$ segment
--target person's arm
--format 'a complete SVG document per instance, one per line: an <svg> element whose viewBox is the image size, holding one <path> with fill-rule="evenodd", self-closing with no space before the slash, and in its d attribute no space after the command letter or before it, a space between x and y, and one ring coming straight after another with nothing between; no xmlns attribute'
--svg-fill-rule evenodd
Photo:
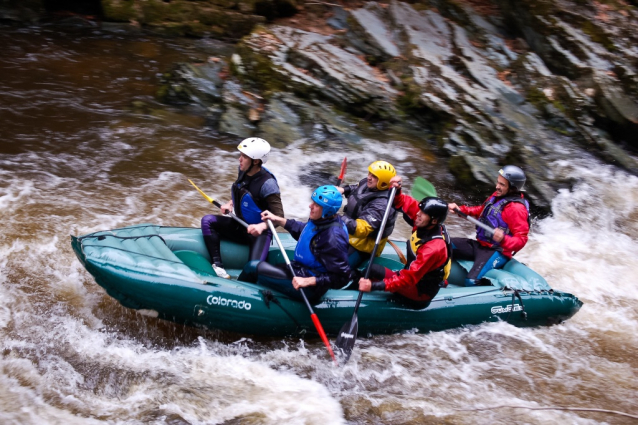
<svg viewBox="0 0 638 425"><path fill-rule="evenodd" d="M529 229L528 218L528 212L524 205L512 202L503 209L502 216L503 221L508 225L510 231L510 235L504 235L504 237L500 244L504 251L518 252L525 246L528 240Z"/></svg>
<svg viewBox="0 0 638 425"><path fill-rule="evenodd" d="M293 219L288 219L283 226L286 231L288 231L295 240L298 240L301 234L307 223L298 221Z"/></svg>
<svg viewBox="0 0 638 425"><path fill-rule="evenodd" d="M462 205L460 206L454 203L449 203L448 208L451 213L455 212L454 209L457 208L464 214L477 218L481 215L484 209L485 202L478 206L472 206ZM496 192L489 196L496 196Z"/></svg>
<svg viewBox="0 0 638 425"><path fill-rule="evenodd" d="M329 234L322 237L324 235L318 235L318 239L313 251L314 255L326 267L326 272L316 276L316 285L321 288L334 289L342 288L349 282L351 271L348 261L348 238L338 229L333 228L329 230Z"/></svg>
<svg viewBox="0 0 638 425"><path fill-rule="evenodd" d="M266 201L266 209L272 213L278 216L283 217L285 216L279 187L276 179L272 178L265 181L260 190L259 196Z"/></svg>
<svg viewBox="0 0 638 425"><path fill-rule="evenodd" d="M417 257L411 264L409 268L401 270L399 274L383 280L385 284L385 291L391 292L395 292L401 288L415 286L423 277L426 273L443 265L447 258L447 248L443 240L434 240L418 248Z"/></svg>
<svg viewBox="0 0 638 425"><path fill-rule="evenodd" d="M340 190L341 193L347 198L351 195L352 191L357 189L359 185L358 184L355 184L351 185L347 185L342 187L343 191Z"/></svg>
<svg viewBox="0 0 638 425"><path fill-rule="evenodd" d="M420 202L408 195L400 193L396 195L393 203L393 208L402 210L404 214L408 216L412 221L416 220L416 217L419 210L419 203Z"/></svg>
<svg viewBox="0 0 638 425"><path fill-rule="evenodd" d="M364 239L380 228L387 204L388 198L376 198L367 204L360 213L360 217L355 220L344 216L342 219L346 225L349 234L357 238Z"/></svg>

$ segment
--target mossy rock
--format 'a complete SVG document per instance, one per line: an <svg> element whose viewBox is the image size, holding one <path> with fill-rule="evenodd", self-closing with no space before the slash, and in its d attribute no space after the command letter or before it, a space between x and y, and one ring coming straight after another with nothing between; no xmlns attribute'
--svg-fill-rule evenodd
<svg viewBox="0 0 638 425"><path fill-rule="evenodd" d="M448 166L450 170L457 180L460 185L469 186L473 186L477 184L477 182L472 173L472 169L464 157L459 155L456 155L451 157L449 161Z"/></svg>
<svg viewBox="0 0 638 425"><path fill-rule="evenodd" d="M105 21L122 22L128 22L139 19L139 13L135 6L135 2L132 0L102 0L101 2Z"/></svg>

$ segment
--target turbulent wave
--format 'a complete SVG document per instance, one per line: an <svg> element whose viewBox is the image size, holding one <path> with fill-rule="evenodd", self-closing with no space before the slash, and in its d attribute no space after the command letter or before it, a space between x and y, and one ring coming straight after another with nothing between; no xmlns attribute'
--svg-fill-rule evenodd
<svg viewBox="0 0 638 425"><path fill-rule="evenodd" d="M213 138L192 125L126 114L127 103L116 95L106 103L119 112L113 121L103 121L101 106L92 111L101 118L76 122L72 130L44 120L40 128L32 128L30 120L10 124L18 131L0 146L0 345L0 421L4 423L286 423L297 424L380 423L612 423L616 418L598 413L496 409L477 412L463 410L504 405L536 407L563 405L637 412L638 286L638 267L634 253L638 251L638 178L587 157L548 165L574 182L573 188L560 191L553 202L551 216L536 222L529 244L517 257L545 276L554 288L577 294L586 304L569 322L548 328L519 329L501 322L424 335L415 333L368 338L361 334L348 365L334 369L320 341L254 339L191 328L147 317L121 307L100 289L71 252L69 236L144 222L178 226L198 226L200 217L215 210L188 184L189 177L211 195L225 201L237 169L236 142ZM343 156L348 156L348 184L365 177L367 165L378 158L392 161L408 183L418 175L429 178L437 171L428 154L407 143L369 140L353 145L318 145L306 139L273 151L267 166L278 176L287 216L306 219L311 190L337 172ZM61 97L86 96L85 103L101 101L65 81ZM450 217L453 234L471 234L472 228ZM60 115L73 116L74 105L52 102ZM409 230L406 225L397 230L398 237L407 237Z"/></svg>

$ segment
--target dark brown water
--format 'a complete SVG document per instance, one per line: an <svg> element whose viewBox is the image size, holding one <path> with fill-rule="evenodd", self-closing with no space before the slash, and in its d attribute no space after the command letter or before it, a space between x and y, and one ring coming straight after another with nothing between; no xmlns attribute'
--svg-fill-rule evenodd
<svg viewBox="0 0 638 425"><path fill-rule="evenodd" d="M636 423L627 416L581 411L514 409L500 406L548 407L561 406L614 410L638 414L638 260L638 179L590 159L568 159L547 165L579 182L573 190L559 193L553 205L553 216L536 222L532 239L519 258L546 277L554 288L574 293L586 303L570 322L549 328L518 329L502 322L425 335L409 334L359 339L351 361L340 370L331 366L319 341L257 339L190 328L142 316L119 305L101 290L73 256L68 236L144 222L195 227L210 208L185 180L190 177L213 196L225 199L237 165L236 139L219 137L206 130L198 113L159 105L153 99L159 75L175 62L199 55L187 42L84 30L0 28L0 345L0 423L15 424L125 423L228 424L448 423L461 424L488 423ZM344 156L349 156L348 181L364 178L366 165L377 159L389 160L408 180L420 175L437 180L437 159L404 140L368 140L356 145L320 145L303 139L284 149L274 149L268 167L278 176L287 215L305 218L311 189L300 176L326 171L336 173ZM471 235L471 227L450 218L453 235ZM462 196L448 185L443 194L458 201ZM407 237L407 226L401 226L396 236Z"/></svg>

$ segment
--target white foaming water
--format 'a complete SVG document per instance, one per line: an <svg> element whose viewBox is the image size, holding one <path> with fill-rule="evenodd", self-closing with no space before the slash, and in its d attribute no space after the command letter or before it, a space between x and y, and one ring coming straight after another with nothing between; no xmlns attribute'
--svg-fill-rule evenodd
<svg viewBox="0 0 638 425"><path fill-rule="evenodd" d="M237 171L237 143L221 144L191 126L127 116L117 101L104 105L81 97L92 90L77 91L75 76L65 75L48 93L39 92L38 103L54 102L56 116L67 121L86 110L101 116L88 124L76 122L69 134L49 123L42 133L15 125L15 142L29 147L0 155L0 213L3 228L0 237L0 422L21 424L126 423L396 423L624 423L615 416L578 412L496 409L477 412L463 409L504 405L538 407L562 405L638 412L637 301L635 254L638 240L638 179L592 160L551 164L557 172L578 181L573 190L559 193L553 205L553 216L538 222L527 247L517 257L545 276L554 288L574 293L586 302L579 313L563 325L525 330L500 322L424 335L409 333L370 338L360 335L348 365L334 369L320 341L295 339L256 341L200 330L142 316L118 305L94 281L75 258L67 236L146 222L176 226L198 226L202 215L218 212L188 184L188 177L210 195L226 202ZM369 139L355 145L319 144L306 140L273 151L267 166L278 177L287 216L306 220L312 183L322 171L335 175L344 156L348 156L347 184L363 179L372 160L389 160L408 181L425 168L423 152L406 143L382 143ZM29 93L18 93L11 106L12 113L46 117ZM47 71L47 53L35 57ZM91 55L80 68L93 69ZM130 60L121 69L133 68L138 60ZM397 235L405 237L408 231L404 226ZM130 92L113 96L130 99ZM87 53L71 57L83 61ZM25 50L38 51L35 43ZM65 57L64 46L57 57Z"/></svg>
<svg viewBox="0 0 638 425"><path fill-rule="evenodd" d="M145 222L197 226L202 215L215 212L185 180L193 178L206 192L223 200L236 175L237 155L235 149L218 149L191 142L178 149L176 156L204 168L190 168L182 162L169 164L162 159L129 177L114 171L132 154L129 144L117 144L102 152L80 149L66 164L81 164L89 154L105 158L82 170L82 180L68 176L67 166L44 155L28 155L29 166L3 165L15 175L0 190L2 216L12 217L0 239L2 290L0 316L4 351L2 380L18 392L0 392L4 421L26 423L52 422L79 423L96 413L110 421L163 423L170 419L199 423L219 423L238 418L263 423L415 422L446 421L461 423L503 421L513 416L508 409L473 412L464 409L508 404L532 407L564 405L635 410L636 360L625 356L638 346L635 279L638 274L631 253L636 251L634 198L638 192L638 179L601 165L554 164L565 174L579 181L572 191L562 191L553 203L553 215L536 224L529 244L517 257L545 276L554 288L577 294L586 303L578 314L565 324L549 328L520 329L501 322L427 335L409 334L368 338L361 335L349 364L339 370L332 367L320 342L264 346L252 341L226 345L209 336L192 345L164 344L154 336L154 327L168 327L179 335L181 326L132 315L109 299L72 255L66 236ZM403 163L413 148L365 141L361 151L329 152L298 143L282 150L274 149L268 165L280 182L287 215L305 220L311 188L298 178L316 164L327 164L336 173L344 156L349 158L347 182L355 182L365 176L368 163L381 158L394 163L400 172L415 165ZM593 423L580 413L555 411L515 411L524 423Z"/></svg>

